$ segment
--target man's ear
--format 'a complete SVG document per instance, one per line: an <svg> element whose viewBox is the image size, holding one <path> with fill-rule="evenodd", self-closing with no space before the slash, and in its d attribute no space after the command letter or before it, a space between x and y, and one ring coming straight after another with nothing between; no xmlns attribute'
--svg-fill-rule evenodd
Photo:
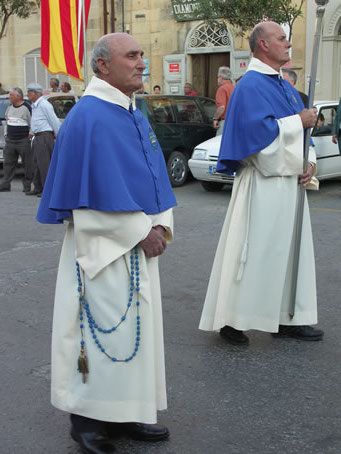
<svg viewBox="0 0 341 454"><path fill-rule="evenodd" d="M109 74L109 71L108 67L107 62L106 60L102 58L98 58L97 61L97 67L100 73L105 74Z"/></svg>
<svg viewBox="0 0 341 454"><path fill-rule="evenodd" d="M262 51L267 52L269 48L269 45L266 39L260 39L259 42L259 46Z"/></svg>

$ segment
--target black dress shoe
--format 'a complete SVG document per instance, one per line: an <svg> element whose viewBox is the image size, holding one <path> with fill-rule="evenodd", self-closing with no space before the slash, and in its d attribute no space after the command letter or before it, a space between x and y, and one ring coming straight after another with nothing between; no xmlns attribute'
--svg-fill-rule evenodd
<svg viewBox="0 0 341 454"><path fill-rule="evenodd" d="M298 326L291 326L279 325L279 329L278 333L272 333L272 336L277 338L286 337L291 337L299 340L306 341L319 341L323 339L324 333L322 330L306 325Z"/></svg>
<svg viewBox="0 0 341 454"><path fill-rule="evenodd" d="M164 440L168 439L170 435L169 431L166 427L159 424L149 424L130 422L132 423L109 423L109 433L116 436L124 435L136 440L155 442Z"/></svg>
<svg viewBox="0 0 341 454"><path fill-rule="evenodd" d="M71 430L71 438L79 444L82 453L87 454L110 454L115 452L115 448L112 441L105 432L97 431L99 432L76 432L73 427Z"/></svg>
<svg viewBox="0 0 341 454"><path fill-rule="evenodd" d="M33 190L33 191L26 192L25 194L28 196L38 196L42 193L41 192Z"/></svg>
<svg viewBox="0 0 341 454"><path fill-rule="evenodd" d="M9 187L0 187L0 192L10 192L11 190L11 188Z"/></svg>
<svg viewBox="0 0 341 454"><path fill-rule="evenodd" d="M248 345L249 343L249 338L242 332L244 331L237 330L232 327L225 325L220 331L220 336L227 340L230 344L235 345Z"/></svg>

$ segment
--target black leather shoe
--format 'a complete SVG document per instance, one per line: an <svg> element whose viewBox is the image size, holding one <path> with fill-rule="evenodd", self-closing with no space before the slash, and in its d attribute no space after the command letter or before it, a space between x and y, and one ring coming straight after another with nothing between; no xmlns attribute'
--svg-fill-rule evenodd
<svg viewBox="0 0 341 454"><path fill-rule="evenodd" d="M103 432L76 432L72 427L71 432L71 436L79 445L83 454L110 454L115 452L115 448L111 439Z"/></svg>
<svg viewBox="0 0 341 454"><path fill-rule="evenodd" d="M38 196L42 193L41 192L33 190L33 191L26 192L25 194L28 196Z"/></svg>
<svg viewBox="0 0 341 454"><path fill-rule="evenodd" d="M227 325L220 329L220 336L227 340L230 344L235 345L249 345L249 338L242 332L244 331L237 330Z"/></svg>
<svg viewBox="0 0 341 454"><path fill-rule="evenodd" d="M149 424L130 422L132 423L109 423L109 433L117 436L124 435L136 440L155 442L165 440L169 438L170 434L168 429L164 426L157 424Z"/></svg>
<svg viewBox="0 0 341 454"><path fill-rule="evenodd" d="M322 330L306 325L298 326L291 326L279 325L279 329L278 333L272 333L272 336L278 338L285 337L289 337L304 341L319 341L323 339L324 333Z"/></svg>
<svg viewBox="0 0 341 454"><path fill-rule="evenodd" d="M11 188L9 187L0 187L0 192L10 192L11 190Z"/></svg>

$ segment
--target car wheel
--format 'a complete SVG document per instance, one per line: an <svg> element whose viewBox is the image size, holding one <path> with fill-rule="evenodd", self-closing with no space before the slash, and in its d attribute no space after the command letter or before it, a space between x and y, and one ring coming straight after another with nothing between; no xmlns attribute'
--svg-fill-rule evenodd
<svg viewBox="0 0 341 454"><path fill-rule="evenodd" d="M203 188L207 191L212 192L218 192L222 190L224 186L224 184L220 183L203 181L201 183Z"/></svg>
<svg viewBox="0 0 341 454"><path fill-rule="evenodd" d="M171 183L173 187L178 187L183 185L186 181L189 170L188 163L188 159L185 154L179 151L174 151L176 152L171 153L167 162L167 167L168 173Z"/></svg>

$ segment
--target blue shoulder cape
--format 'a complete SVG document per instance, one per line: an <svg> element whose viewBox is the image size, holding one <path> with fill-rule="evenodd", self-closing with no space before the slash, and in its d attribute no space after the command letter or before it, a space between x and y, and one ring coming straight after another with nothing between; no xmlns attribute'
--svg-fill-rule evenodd
<svg viewBox="0 0 341 454"><path fill-rule="evenodd" d="M42 223L61 223L71 215L72 210L83 208L111 212L143 211L147 214L157 214L174 206L176 202L169 180L163 154L156 137L148 121L139 110L127 110L117 105L92 96L85 96L76 105L68 115L58 134L49 170L37 216L37 220Z"/></svg>
<svg viewBox="0 0 341 454"><path fill-rule="evenodd" d="M231 97L228 107L220 149L217 171L222 173L233 174L240 166L240 161L255 153L260 151L272 143L279 134L278 122L275 120L299 113L303 110L304 106L297 90L285 80L276 75L267 75L250 69L238 83Z"/></svg>

